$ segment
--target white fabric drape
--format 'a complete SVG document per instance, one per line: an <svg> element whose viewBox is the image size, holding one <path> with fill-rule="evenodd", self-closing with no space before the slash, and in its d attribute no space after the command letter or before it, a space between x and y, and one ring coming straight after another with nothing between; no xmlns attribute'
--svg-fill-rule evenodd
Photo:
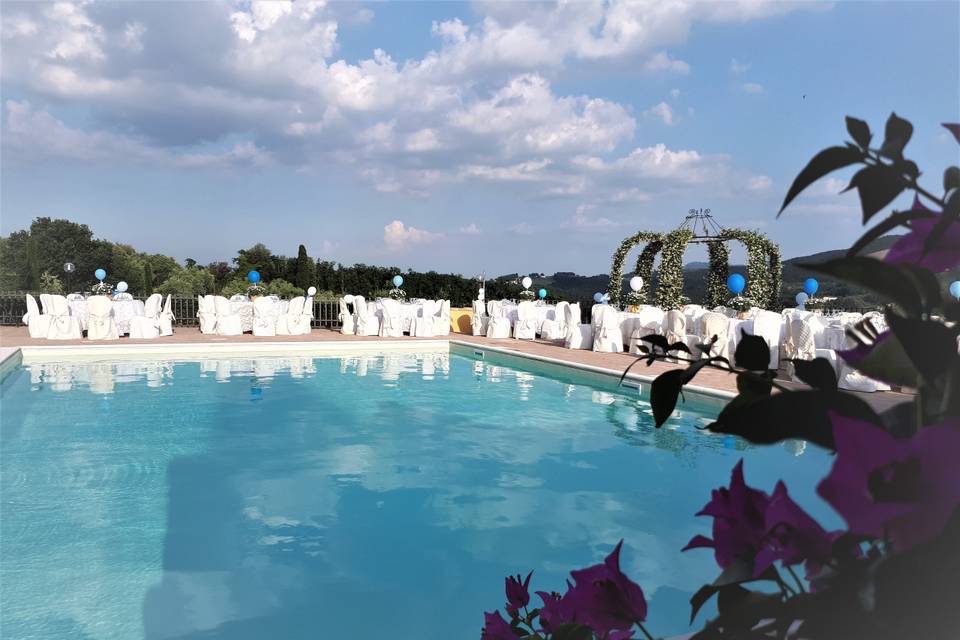
<svg viewBox="0 0 960 640"><path fill-rule="evenodd" d="M114 340L119 338L117 326L112 314L113 310L111 300L105 296L93 296L86 300L87 320L87 338L93 340Z"/></svg>

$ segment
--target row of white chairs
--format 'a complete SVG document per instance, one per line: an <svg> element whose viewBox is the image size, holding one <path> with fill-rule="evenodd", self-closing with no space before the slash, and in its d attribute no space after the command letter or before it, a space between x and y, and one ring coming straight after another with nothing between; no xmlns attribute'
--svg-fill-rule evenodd
<svg viewBox="0 0 960 640"><path fill-rule="evenodd" d="M82 330L80 319L71 314L67 298L61 295L40 294L40 307L32 295L26 294L27 313L21 319L28 327L30 338L62 339L82 339ZM161 307L163 300L162 294L152 294L144 304L144 315L130 318L130 338L146 339L172 335L174 316L171 305L171 295L166 296L166 304ZM106 296L92 296L86 299L86 322L87 338L94 340L109 340L118 339L120 334L113 313L112 300Z"/></svg>
<svg viewBox="0 0 960 640"><path fill-rule="evenodd" d="M313 300L311 296L304 297L298 296L290 300L285 313L279 313L277 307L279 302L272 297L266 296L255 299L252 304L253 315L252 332L254 336L309 335L313 316ZM229 336L240 335L244 332L243 316L234 311L229 300L223 296L206 295L198 297L198 317L201 333Z"/></svg>
<svg viewBox="0 0 960 640"><path fill-rule="evenodd" d="M400 301L388 298L382 298L375 301L366 301L364 297L357 295L349 298L345 296L339 299L339 318L342 334L363 336L402 337L406 329ZM409 335L417 337L430 337L447 336L450 332L450 300L425 300L420 306L420 311L416 317L411 318Z"/></svg>

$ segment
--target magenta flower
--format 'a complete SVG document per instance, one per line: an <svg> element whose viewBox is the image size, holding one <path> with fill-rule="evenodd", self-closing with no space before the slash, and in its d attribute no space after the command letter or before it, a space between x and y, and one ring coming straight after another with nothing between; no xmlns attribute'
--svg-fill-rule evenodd
<svg viewBox="0 0 960 640"><path fill-rule="evenodd" d="M960 503L960 467L956 460L960 445L960 420L954 418L951 422L923 428L910 439L896 439L876 425L831 413L837 456L829 474L817 487L818 494L832 506L846 521L851 533L889 539L902 551L937 536Z"/></svg>
<svg viewBox="0 0 960 640"><path fill-rule="evenodd" d="M530 598L528 589L532 574L532 570L521 583L520 575L514 576L508 576L505 580L505 590L507 601L506 607L511 617L516 617L517 612L528 605Z"/></svg>
<svg viewBox="0 0 960 640"><path fill-rule="evenodd" d="M557 593L536 592L544 602L540 615L541 625L545 631L550 632L562 624L574 622L590 627L598 637L626 639L632 637L632 627L646 619L647 605L641 588L624 574L619 567L619 556L623 541L622 540L603 562L581 570L571 572L575 584L568 583L567 593L561 598Z"/></svg>
<svg viewBox="0 0 960 640"><path fill-rule="evenodd" d="M831 557L833 542L844 532L838 531L829 533L797 504L791 499L782 480L777 485L765 514L765 525L767 530L766 543L756 557L753 574L759 575L777 560L786 565L805 563L807 579L815 577Z"/></svg>
<svg viewBox="0 0 960 640"><path fill-rule="evenodd" d="M713 548L717 564L723 569L741 557L752 557L760 550L767 530L765 524L765 514L772 498L764 492L749 487L745 484L742 458L733 469L729 488L722 487L713 491L711 500L697 515L713 516L713 539L698 535L691 539L683 551L695 548Z"/></svg>
<svg viewBox="0 0 960 640"><path fill-rule="evenodd" d="M517 636L513 629L502 617L498 611L491 613L484 612L485 624L480 637L484 640L516 640Z"/></svg>
<svg viewBox="0 0 960 640"><path fill-rule="evenodd" d="M960 265L960 223L952 222L940 237L936 245L924 253L924 243L938 222L941 214L928 208L915 196L911 211L921 211L932 213L931 217L910 221L910 231L895 242L884 256L884 262L891 264L915 264L928 269L936 273L948 270Z"/></svg>

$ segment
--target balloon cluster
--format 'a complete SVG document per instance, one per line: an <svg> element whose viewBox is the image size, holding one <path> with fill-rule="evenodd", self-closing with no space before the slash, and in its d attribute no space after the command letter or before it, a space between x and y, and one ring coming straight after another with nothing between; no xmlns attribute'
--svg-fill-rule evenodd
<svg viewBox="0 0 960 640"><path fill-rule="evenodd" d="M395 275L392 280L394 287L398 288L402 285L404 281L403 277L399 275Z"/></svg>
<svg viewBox="0 0 960 640"><path fill-rule="evenodd" d="M594 301L599 304L607 304L610 298L609 294L597 292L593 297Z"/></svg>

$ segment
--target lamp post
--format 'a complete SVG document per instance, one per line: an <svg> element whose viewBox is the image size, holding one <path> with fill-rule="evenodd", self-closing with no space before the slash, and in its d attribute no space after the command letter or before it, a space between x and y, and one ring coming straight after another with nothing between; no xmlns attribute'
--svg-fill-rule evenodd
<svg viewBox="0 0 960 640"><path fill-rule="evenodd" d="M70 274L75 271L75 264L71 262L67 262L63 264L63 269L66 275L65 277L66 285L66 291L68 294L71 293L70 288Z"/></svg>

